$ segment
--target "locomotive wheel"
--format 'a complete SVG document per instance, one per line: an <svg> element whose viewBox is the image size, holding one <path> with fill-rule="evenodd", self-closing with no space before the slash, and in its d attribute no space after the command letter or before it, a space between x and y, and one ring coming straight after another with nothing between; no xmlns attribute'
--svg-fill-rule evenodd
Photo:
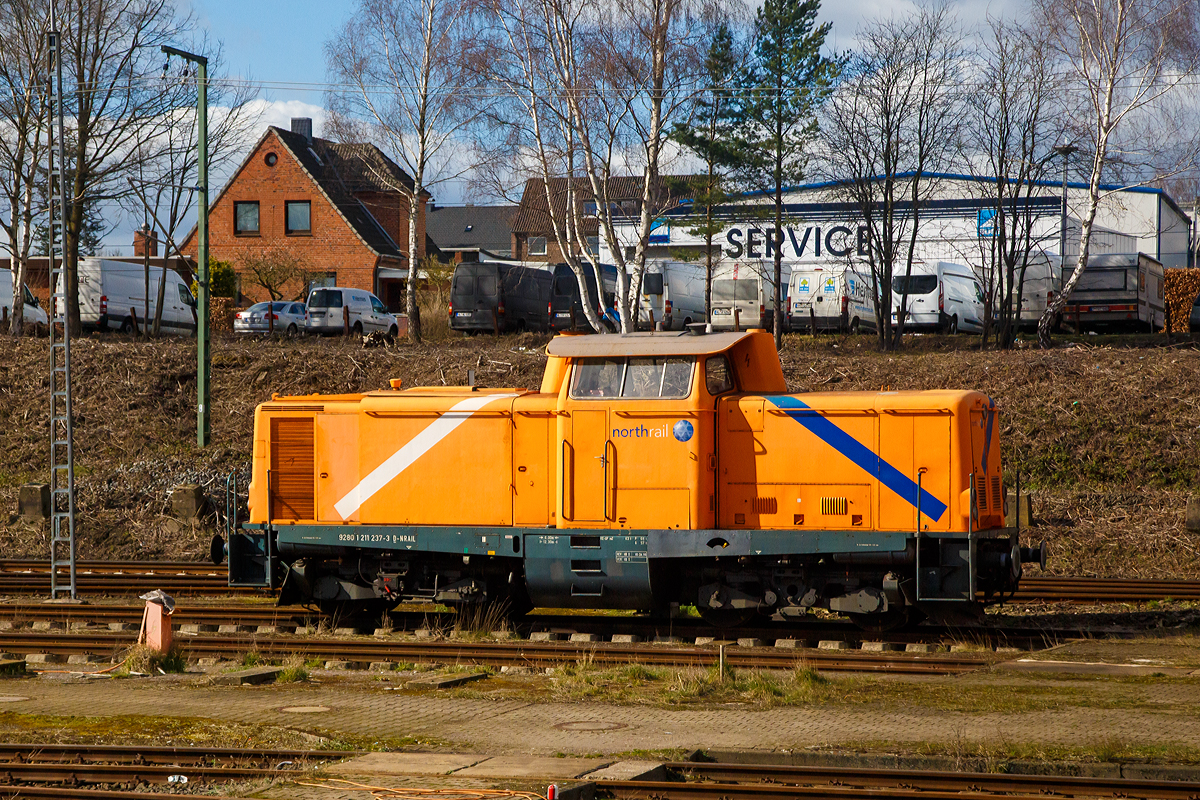
<svg viewBox="0 0 1200 800"><path fill-rule="evenodd" d="M898 608L893 607L886 612L877 614L869 614L851 613L847 615L855 626L865 631L879 633L898 630L917 623L917 615L912 608L907 606Z"/></svg>
<svg viewBox="0 0 1200 800"><path fill-rule="evenodd" d="M701 619L716 628L730 628L742 626L755 617L757 613L756 609L747 608L741 609L714 609L697 604L697 609Z"/></svg>

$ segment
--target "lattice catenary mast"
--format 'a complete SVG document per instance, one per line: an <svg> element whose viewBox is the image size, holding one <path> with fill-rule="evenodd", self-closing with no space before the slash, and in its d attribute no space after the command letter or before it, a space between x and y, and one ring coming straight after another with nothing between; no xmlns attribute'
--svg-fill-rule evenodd
<svg viewBox="0 0 1200 800"><path fill-rule="evenodd" d="M73 432L70 357L70 319L67 299L71 290L66 269L65 224L68 214L65 184L64 124L61 39L53 1L50 6L50 30L48 34L49 68L49 98L52 115L48 147L49 204L48 247L53 316L50 326L51 384L50 435L51 499L51 549L50 554L51 600L68 593L71 599L77 599L76 574L75 499L73 458ZM59 569L64 566L69 568L69 586L61 585Z"/></svg>

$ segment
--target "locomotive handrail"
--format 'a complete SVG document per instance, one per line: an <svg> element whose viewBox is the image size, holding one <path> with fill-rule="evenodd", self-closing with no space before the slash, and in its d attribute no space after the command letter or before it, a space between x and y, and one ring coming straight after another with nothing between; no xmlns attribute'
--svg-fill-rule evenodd
<svg viewBox="0 0 1200 800"><path fill-rule="evenodd" d="M439 417L449 414L464 414L447 408L446 410L410 411L382 411L372 410L364 412L367 416L374 418L406 418ZM497 417L512 417L512 412L508 410L480 410L467 413L471 418L492 416Z"/></svg>
<svg viewBox="0 0 1200 800"><path fill-rule="evenodd" d="M225 527L227 539L231 537L237 526L238 483L236 470L230 472L227 477L225 493Z"/></svg>
<svg viewBox="0 0 1200 800"><path fill-rule="evenodd" d="M767 408L767 413L779 416L793 416L809 414L824 416L840 416L877 415L881 413L874 409L844 409L840 408L830 409L813 408L791 409Z"/></svg>
<svg viewBox="0 0 1200 800"><path fill-rule="evenodd" d="M705 413L716 413L715 409L688 409L684 410L676 409L663 409L661 410L641 410L635 411L613 410L614 415L621 417L672 417L676 418L691 415Z"/></svg>
<svg viewBox="0 0 1200 800"><path fill-rule="evenodd" d="M616 474L615 466L616 458L616 448L611 439L606 439L605 443L603 463L604 467L604 520L609 521L613 520L613 515L610 511L610 494L615 494ZM613 471L613 481L609 481L609 470L611 464ZM611 505L615 508L615 496Z"/></svg>
<svg viewBox="0 0 1200 800"><path fill-rule="evenodd" d="M884 409L882 413L894 416L930 416L953 415L953 409L943 408L941 409Z"/></svg>
<svg viewBox="0 0 1200 800"><path fill-rule="evenodd" d="M571 483L571 492L568 491L568 468L567 451L570 446L568 439L563 438L560 459L560 467L562 486L562 512L564 520L569 521L573 521L574 517L574 508L573 479ZM571 508L571 515L567 514L568 497L570 498Z"/></svg>

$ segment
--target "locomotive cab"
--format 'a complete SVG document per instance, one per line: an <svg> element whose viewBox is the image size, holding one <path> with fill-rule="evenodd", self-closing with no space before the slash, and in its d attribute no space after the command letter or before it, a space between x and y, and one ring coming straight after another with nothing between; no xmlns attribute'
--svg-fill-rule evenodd
<svg viewBox="0 0 1200 800"><path fill-rule="evenodd" d="M636 609L663 612L672 604L692 605L713 622L730 626L760 614L787 619L820 607L847 614L864 627L888 627L921 616L969 616L1015 589L1023 563L1039 556L1016 547L1016 531L1004 527L998 412L990 398L972 391L789 393L770 334L751 332L558 336L547 347L548 362L540 390L434 387L341 396L274 398L257 409L250 518L230 539L230 582L235 585L282 585L281 600L385 605L411 599L458 604L503 601L518 611L532 606Z"/></svg>

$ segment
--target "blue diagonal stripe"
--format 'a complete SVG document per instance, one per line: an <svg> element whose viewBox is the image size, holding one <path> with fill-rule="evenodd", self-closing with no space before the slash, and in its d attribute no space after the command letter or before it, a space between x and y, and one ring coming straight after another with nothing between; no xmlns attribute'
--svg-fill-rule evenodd
<svg viewBox="0 0 1200 800"><path fill-rule="evenodd" d="M825 417L795 397L787 396L767 397L774 404L831 447L879 481L915 508L918 506L918 486L914 481L884 460L876 453ZM921 487L920 492L920 513L935 521L939 521L947 509L947 505Z"/></svg>

